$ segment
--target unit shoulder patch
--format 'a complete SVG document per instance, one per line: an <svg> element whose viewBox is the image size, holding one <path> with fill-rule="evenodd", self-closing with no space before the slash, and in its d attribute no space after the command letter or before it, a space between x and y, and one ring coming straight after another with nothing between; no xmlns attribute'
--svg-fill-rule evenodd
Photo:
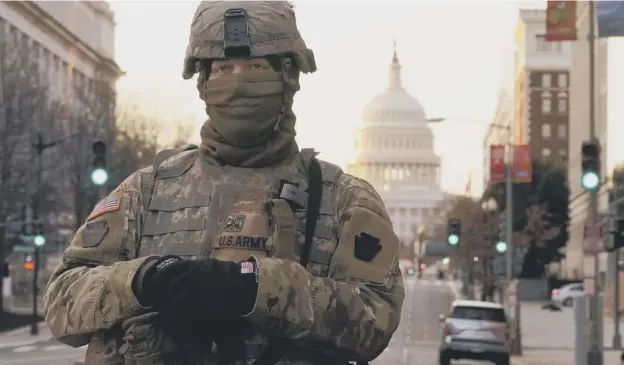
<svg viewBox="0 0 624 365"><path fill-rule="evenodd" d="M117 211L120 209L122 196L121 193L113 193L98 203L90 214L87 219L87 222L105 213Z"/></svg>

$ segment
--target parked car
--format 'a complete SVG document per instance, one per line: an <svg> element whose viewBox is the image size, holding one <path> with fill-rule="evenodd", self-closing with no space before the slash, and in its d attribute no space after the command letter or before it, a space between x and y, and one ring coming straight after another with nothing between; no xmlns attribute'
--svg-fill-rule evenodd
<svg viewBox="0 0 624 365"><path fill-rule="evenodd" d="M450 365L451 360L458 359L489 361L497 365L510 365L510 357L509 342L510 336L509 327L503 305L496 303L479 301L457 300L453 302L450 315L440 315L440 321L444 323L443 334L439 349L439 365Z"/></svg>
<svg viewBox="0 0 624 365"><path fill-rule="evenodd" d="M583 283L574 283L565 285L558 289L554 289L552 292L551 300L564 306L569 307L573 305L574 299L576 297L582 297L584 294L584 290Z"/></svg>

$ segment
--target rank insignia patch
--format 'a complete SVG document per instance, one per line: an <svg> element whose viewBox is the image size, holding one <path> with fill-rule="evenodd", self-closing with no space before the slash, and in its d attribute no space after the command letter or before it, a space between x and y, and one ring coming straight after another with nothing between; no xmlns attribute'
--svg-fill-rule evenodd
<svg viewBox="0 0 624 365"><path fill-rule="evenodd" d="M228 216L227 219L224 229L225 232L239 232L242 230L245 218L245 216L243 215L235 215L231 216Z"/></svg>

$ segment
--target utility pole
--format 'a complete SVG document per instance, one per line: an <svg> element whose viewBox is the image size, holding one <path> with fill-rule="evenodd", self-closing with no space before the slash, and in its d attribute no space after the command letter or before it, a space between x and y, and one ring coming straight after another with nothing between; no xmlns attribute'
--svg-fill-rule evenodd
<svg viewBox="0 0 624 365"><path fill-rule="evenodd" d="M513 254L514 250L513 239L513 188L512 171L513 151L513 147L509 141L508 143L507 151L506 176L506 218L507 222L506 233L506 242L507 246L506 257L506 278L509 284L513 279Z"/></svg>
<svg viewBox="0 0 624 365"><path fill-rule="evenodd" d="M620 289L619 285L620 283L619 279L620 269L620 251L619 248L610 253L612 263L612 267L615 273L614 278L614 304L613 302L614 310L614 334L612 340L612 345L614 349L622 349L622 344L620 330L620 322L621 318L620 309ZM622 202L624 202L624 197L620 197L620 191L619 186L615 185L615 190L613 195L614 199L610 203L610 216L613 221L620 218L621 213L619 207ZM613 234L610 234L608 238L611 242L611 247L616 247L615 239ZM613 228L617 231L617 226Z"/></svg>
<svg viewBox="0 0 624 365"><path fill-rule="evenodd" d="M594 292L591 298L590 309L590 346L587 357L588 361L588 365L603 365L602 348L600 330L603 324L599 322L600 288L598 284L599 266L599 257L596 252L593 259L594 273ZM596 14L595 11L596 1L588 1L589 23L588 37L589 51L589 89L589 141L597 143L595 130L596 126L595 115L595 31ZM598 212L597 199L597 193L600 188L600 184L596 189L589 190L589 204L588 225L592 227L596 226Z"/></svg>

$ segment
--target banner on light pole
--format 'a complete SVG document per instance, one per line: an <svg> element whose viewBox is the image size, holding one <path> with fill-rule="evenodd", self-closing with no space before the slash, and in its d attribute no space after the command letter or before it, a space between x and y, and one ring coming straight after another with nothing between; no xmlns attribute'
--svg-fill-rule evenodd
<svg viewBox="0 0 624 365"><path fill-rule="evenodd" d="M515 183L530 183L532 180L532 167L530 149L528 144L524 144L522 145L515 145L513 149L513 155L511 171L512 175L512 181Z"/></svg>
<svg viewBox="0 0 624 365"><path fill-rule="evenodd" d="M546 20L546 32L545 37L546 41L572 41L577 40L576 17L576 1L547 1Z"/></svg>
<svg viewBox="0 0 624 365"><path fill-rule="evenodd" d="M505 182L506 173L505 150L505 145L490 145L490 183L500 183Z"/></svg>

